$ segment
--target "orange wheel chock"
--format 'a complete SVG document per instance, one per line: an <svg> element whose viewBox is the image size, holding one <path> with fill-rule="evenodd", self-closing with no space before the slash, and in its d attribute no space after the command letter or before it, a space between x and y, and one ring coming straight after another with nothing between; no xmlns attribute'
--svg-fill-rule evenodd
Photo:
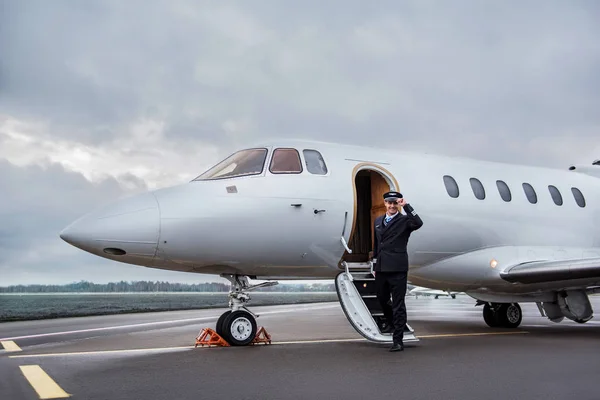
<svg viewBox="0 0 600 400"><path fill-rule="evenodd" d="M204 346L209 346L230 347L230 344L226 340L216 333L213 329L209 328L204 328L199 334L196 339L195 348L199 345ZM266 331L264 327L260 327L257 332L254 339L250 344L252 345L262 343L267 344L271 344L271 338L270 334Z"/></svg>
<svg viewBox="0 0 600 400"><path fill-rule="evenodd" d="M208 328L204 328L196 339L195 348L199 345L203 346L207 345L208 346L217 346L228 347L231 345L213 330L214 329Z"/></svg>
<svg viewBox="0 0 600 400"><path fill-rule="evenodd" d="M260 327L258 330L256 335L251 344L259 344L257 343L271 344L271 338L270 334L268 334L264 327Z"/></svg>

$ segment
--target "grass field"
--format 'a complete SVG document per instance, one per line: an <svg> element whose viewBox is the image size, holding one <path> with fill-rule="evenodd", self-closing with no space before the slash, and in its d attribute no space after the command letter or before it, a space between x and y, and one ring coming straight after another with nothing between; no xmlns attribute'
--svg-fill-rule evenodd
<svg viewBox="0 0 600 400"><path fill-rule="evenodd" d="M92 293L88 294L74 293L65 294L61 293L43 294L0 294L0 322L81 316L161 311L228 307L228 293ZM251 301L248 306L307 303L337 301L337 294L333 292L295 292L291 293L261 292L250 293Z"/></svg>

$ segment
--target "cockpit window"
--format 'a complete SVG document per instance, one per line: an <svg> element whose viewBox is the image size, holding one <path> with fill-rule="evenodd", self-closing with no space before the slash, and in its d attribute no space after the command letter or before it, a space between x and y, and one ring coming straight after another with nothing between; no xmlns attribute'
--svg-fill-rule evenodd
<svg viewBox="0 0 600 400"><path fill-rule="evenodd" d="M256 175L262 173L268 149L258 148L256 149L248 149L239 151L233 154L196 178L193 181L218 179L245 176Z"/></svg>
<svg viewBox="0 0 600 400"><path fill-rule="evenodd" d="M302 173L302 168L299 154L296 149L286 148L279 148L274 151L273 156L271 161L270 170L273 173Z"/></svg>
<svg viewBox="0 0 600 400"><path fill-rule="evenodd" d="M307 169L310 173L319 175L323 175L327 174L327 168L324 160L322 156L319 151L313 150L309 150L305 149L303 152Z"/></svg>

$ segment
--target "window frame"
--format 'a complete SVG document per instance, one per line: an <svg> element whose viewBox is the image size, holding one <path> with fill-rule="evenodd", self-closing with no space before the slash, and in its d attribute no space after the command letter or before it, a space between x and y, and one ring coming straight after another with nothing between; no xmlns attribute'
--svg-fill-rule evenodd
<svg viewBox="0 0 600 400"><path fill-rule="evenodd" d="M502 200L506 202L511 202L512 200L512 192L510 188L506 182L502 180L498 179L497 181L496 179L496 185L499 193ZM503 194L503 189L505 189L505 194L507 194L509 198L505 198Z"/></svg>
<svg viewBox="0 0 600 400"><path fill-rule="evenodd" d="M564 205L564 200L562 195L560 191L556 186L552 185L548 185L548 190L555 205L560 206ZM558 200L559 202L556 201Z"/></svg>
<svg viewBox="0 0 600 400"><path fill-rule="evenodd" d="M539 200L537 193L534 188L531 184L527 182L523 182L522 185L523 191L526 197L530 204L537 204ZM534 201L532 201L527 191L527 188L531 189L531 193L532 193L534 197Z"/></svg>
<svg viewBox="0 0 600 400"><path fill-rule="evenodd" d="M443 175L443 181L447 194L452 198L458 198L460 195L460 189L458 184L456 180L453 176L446 174L447 175ZM453 196L450 191L448 185L453 185L456 189L456 196Z"/></svg>
<svg viewBox="0 0 600 400"><path fill-rule="evenodd" d="M308 173L315 176L325 176L329 175L329 169L325 160L325 158L321 152L315 149L311 148L304 148L301 153L302 157L303 162L304 160L304 165L303 165ZM318 154L322 160L326 171L325 173L314 173L310 171L305 153L305 151L307 151L314 152Z"/></svg>
<svg viewBox="0 0 600 400"><path fill-rule="evenodd" d="M478 178L472 177L469 180L470 185L475 198L479 200L485 200L486 198L486 193L485 188L483 184ZM479 188L482 192L482 198L478 197L477 193L475 189L474 184L475 186L479 185Z"/></svg>
<svg viewBox="0 0 600 400"><path fill-rule="evenodd" d="M581 208L585 208L587 203L585 197L580 189L576 187L571 187L571 192L577 205ZM583 205L581 204L577 197L576 192L580 195L580 199L583 201Z"/></svg>
<svg viewBox="0 0 600 400"><path fill-rule="evenodd" d="M302 160L300 153L297 148L291 147L277 147L273 149L269 162L268 170L271 174L276 175L298 175L303 173L304 171ZM278 150L294 150L298 158L300 170L299 172L288 172L290 171L282 172L274 172L272 169L274 157L277 151Z"/></svg>
<svg viewBox="0 0 600 400"><path fill-rule="evenodd" d="M232 153L230 155L216 163L192 180L192 182L213 181L219 180L241 178L245 177L258 176L264 176L265 172L265 167L270 155L269 148L265 147L253 147L239 150ZM213 178L199 179L204 175L219 165L230 159L239 153L253 150L264 150L265 152L260 172L243 174L239 175L230 176L212 177Z"/></svg>

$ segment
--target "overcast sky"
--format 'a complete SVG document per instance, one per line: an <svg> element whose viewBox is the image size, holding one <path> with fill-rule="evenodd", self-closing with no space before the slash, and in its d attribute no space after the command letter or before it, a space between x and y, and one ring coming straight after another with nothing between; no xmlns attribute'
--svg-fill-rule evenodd
<svg viewBox="0 0 600 400"><path fill-rule="evenodd" d="M99 282L141 279L192 282L220 280L212 276L171 273L112 262L87 254L63 242L57 233L80 215L101 204L129 194L188 181L248 140L270 137L296 137L400 148L565 169L573 163L588 163L600 157L600 3L592 1L567 2L387 1L214 1L0 1L0 286L23 283L66 283L84 279Z"/></svg>

